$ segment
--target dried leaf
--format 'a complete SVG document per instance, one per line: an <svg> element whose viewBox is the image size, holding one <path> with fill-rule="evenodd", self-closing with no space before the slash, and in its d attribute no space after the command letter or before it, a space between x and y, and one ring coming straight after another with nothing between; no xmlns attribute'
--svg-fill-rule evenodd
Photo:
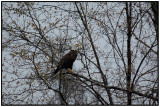
<svg viewBox="0 0 160 107"><path fill-rule="evenodd" d="M17 81L16 84L19 84L21 82Z"/></svg>

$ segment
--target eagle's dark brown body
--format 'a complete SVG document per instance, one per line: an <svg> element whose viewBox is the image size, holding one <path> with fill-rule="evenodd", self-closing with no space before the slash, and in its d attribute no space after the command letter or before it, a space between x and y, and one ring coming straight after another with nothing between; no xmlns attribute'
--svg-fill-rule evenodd
<svg viewBox="0 0 160 107"><path fill-rule="evenodd" d="M66 68L64 69L70 68L68 69L72 69L73 63L76 59L77 57L78 52L75 50L71 50L70 52L63 56L63 57L60 61L58 65L56 70L55 70L54 74L58 73L58 71L61 71L59 70Z"/></svg>

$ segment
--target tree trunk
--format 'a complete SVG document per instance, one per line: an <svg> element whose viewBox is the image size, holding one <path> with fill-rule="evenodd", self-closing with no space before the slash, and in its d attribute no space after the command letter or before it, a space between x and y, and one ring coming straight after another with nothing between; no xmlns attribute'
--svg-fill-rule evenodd
<svg viewBox="0 0 160 107"><path fill-rule="evenodd" d="M131 10L132 12L131 7L131 2L127 3L129 2L126 2L126 9L127 23L127 29L128 27L127 31L128 29L127 34L127 39L128 37L127 42L127 57L128 61L127 65L128 63L128 68L126 72L126 86L128 87L126 87L128 91L127 94L127 105L131 105L131 99L132 95L130 91L131 89L130 85L131 81L131 28L132 30L131 25Z"/></svg>

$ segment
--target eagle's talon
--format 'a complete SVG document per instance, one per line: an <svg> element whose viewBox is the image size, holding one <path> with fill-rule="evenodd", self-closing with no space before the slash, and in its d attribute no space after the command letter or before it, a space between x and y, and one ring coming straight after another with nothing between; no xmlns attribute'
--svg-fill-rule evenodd
<svg viewBox="0 0 160 107"><path fill-rule="evenodd" d="M74 73L74 71L68 68L67 71L71 73Z"/></svg>

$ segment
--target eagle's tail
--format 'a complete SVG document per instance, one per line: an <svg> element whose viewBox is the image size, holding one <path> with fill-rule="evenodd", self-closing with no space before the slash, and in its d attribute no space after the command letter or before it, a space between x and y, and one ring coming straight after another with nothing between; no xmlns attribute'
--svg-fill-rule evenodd
<svg viewBox="0 0 160 107"><path fill-rule="evenodd" d="M57 74L59 70L58 67L54 72L54 74Z"/></svg>
<svg viewBox="0 0 160 107"><path fill-rule="evenodd" d="M51 78L54 79L56 78L56 75L59 71L59 69L56 69L55 71L54 69L51 75Z"/></svg>

